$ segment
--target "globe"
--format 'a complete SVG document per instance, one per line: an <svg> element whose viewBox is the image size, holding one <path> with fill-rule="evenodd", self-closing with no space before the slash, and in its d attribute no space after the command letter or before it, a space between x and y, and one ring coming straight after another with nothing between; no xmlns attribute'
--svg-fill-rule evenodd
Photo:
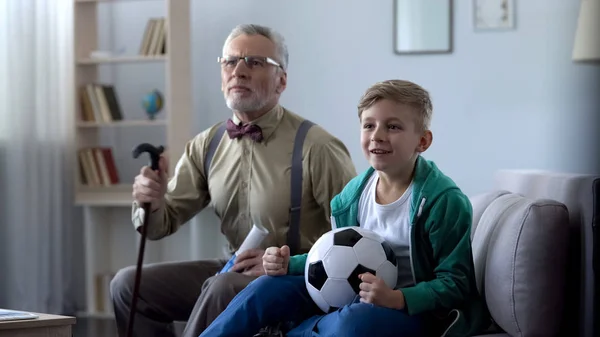
<svg viewBox="0 0 600 337"><path fill-rule="evenodd" d="M162 94L157 90L152 91L152 92L145 94L142 101L142 105L146 113L152 121L156 116L162 109L163 107L163 99Z"/></svg>

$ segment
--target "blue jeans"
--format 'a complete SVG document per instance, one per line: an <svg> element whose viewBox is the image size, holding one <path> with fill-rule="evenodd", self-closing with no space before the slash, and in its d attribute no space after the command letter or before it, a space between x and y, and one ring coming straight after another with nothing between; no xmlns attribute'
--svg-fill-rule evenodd
<svg viewBox="0 0 600 337"><path fill-rule="evenodd" d="M252 336L265 326L274 326L281 322L290 322L286 337L366 336L389 337L404 337L421 336L421 324L419 316L410 316L404 311L386 308L357 301L329 314L324 314L314 303L305 286L304 276L262 276L253 281L231 301L227 308L217 318L199 337L209 336L214 337Z"/></svg>

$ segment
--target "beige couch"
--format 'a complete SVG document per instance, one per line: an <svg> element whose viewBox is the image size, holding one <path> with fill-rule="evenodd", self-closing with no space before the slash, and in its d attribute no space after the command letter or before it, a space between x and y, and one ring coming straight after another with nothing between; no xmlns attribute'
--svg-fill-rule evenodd
<svg viewBox="0 0 600 337"><path fill-rule="evenodd" d="M600 335L600 330L594 327L594 321L600 321L598 310L594 305L600 292L595 290L593 264L598 265L598 261L593 261L594 252L593 227L599 220L600 176L571 175L537 171L502 170L494 178L494 189L490 192L472 197L474 219L472 236L478 288L484 297L498 330L495 336L528 337L576 336L591 337Z"/></svg>

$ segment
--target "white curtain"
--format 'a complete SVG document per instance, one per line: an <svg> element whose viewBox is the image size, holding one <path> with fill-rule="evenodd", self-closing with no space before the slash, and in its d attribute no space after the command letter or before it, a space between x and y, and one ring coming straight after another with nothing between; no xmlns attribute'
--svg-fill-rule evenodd
<svg viewBox="0 0 600 337"><path fill-rule="evenodd" d="M82 256L78 215L72 201L72 191L74 147L73 127L74 123L73 102L74 95L72 30L73 22L73 0L0 0L0 307L49 313L73 313L80 305L76 299L81 297L80 276Z"/></svg>

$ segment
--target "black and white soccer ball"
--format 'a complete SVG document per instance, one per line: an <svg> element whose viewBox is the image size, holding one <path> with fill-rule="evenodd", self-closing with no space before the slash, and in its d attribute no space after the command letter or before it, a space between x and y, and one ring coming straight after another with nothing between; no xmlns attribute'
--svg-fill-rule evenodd
<svg viewBox="0 0 600 337"><path fill-rule="evenodd" d="M359 286L361 282L358 275L369 272L380 278L391 288L395 287L398 274L396 257L390 245L380 236L374 232L360 227L345 227L332 230L322 235L314 244L308 254L305 269L305 281L308 292L318 307L326 313L334 311L348 304L352 303L360 291Z"/></svg>

